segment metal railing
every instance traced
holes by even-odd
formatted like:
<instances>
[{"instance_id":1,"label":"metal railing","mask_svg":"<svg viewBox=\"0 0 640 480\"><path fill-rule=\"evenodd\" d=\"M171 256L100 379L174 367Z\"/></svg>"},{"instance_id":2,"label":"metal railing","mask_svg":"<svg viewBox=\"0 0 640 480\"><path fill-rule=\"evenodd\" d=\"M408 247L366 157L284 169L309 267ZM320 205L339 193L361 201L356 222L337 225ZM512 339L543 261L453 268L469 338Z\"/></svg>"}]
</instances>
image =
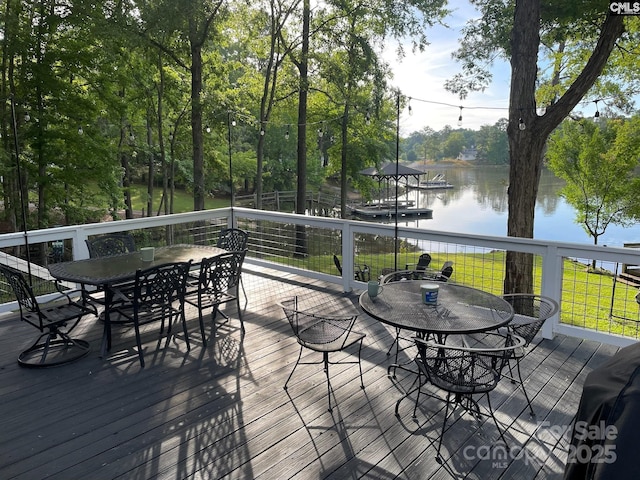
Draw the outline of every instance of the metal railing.
<instances>
[{"instance_id":1,"label":"metal railing","mask_svg":"<svg viewBox=\"0 0 640 480\"><path fill-rule=\"evenodd\" d=\"M532 253L534 260L534 290L561 302L561 313L545 324L543 335L550 337L557 333L623 346L636 342L640 335L640 308L635 299L638 286L621 282L613 273L622 265L640 265L640 250L516 238L452 233L404 226L264 211L236 207L164 216L29 231L27 235L18 233L0 235L0 261L26 270L25 243L30 245L32 274L43 284L52 284L45 266L50 262L89 258L85 240L91 236L113 232L132 232L139 247L181 243L215 244L219 231L232 225L249 231L249 249L245 262L340 284L345 291L365 288L364 283L355 279L354 271L366 265L372 279L390 270L410 267L422 252L429 252L436 269L445 261L454 261L453 281L501 295L506 251ZM15 308L5 285L0 283L0 292L3 296L0 312ZM341 276L334 263L335 254L343 266ZM42 287L41 292L54 291Z\"/></svg>"}]
</instances>

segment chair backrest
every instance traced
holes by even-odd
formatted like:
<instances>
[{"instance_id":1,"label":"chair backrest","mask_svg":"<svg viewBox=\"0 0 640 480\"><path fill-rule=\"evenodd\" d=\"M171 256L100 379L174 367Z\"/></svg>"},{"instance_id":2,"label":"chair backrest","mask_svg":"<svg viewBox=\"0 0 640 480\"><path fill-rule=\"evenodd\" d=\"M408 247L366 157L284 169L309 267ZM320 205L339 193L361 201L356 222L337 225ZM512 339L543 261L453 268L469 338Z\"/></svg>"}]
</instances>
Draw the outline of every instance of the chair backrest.
<instances>
[{"instance_id":1,"label":"chair backrest","mask_svg":"<svg viewBox=\"0 0 640 480\"><path fill-rule=\"evenodd\" d=\"M510 336L493 335L502 337L500 341L494 341L501 347L491 348L474 348L462 346L456 343L451 338L446 340L452 344L442 344L417 338L415 340L418 351L416 359L421 370L427 377L430 382L443 390L455 393L485 393L494 389L501 377L503 368L508 364L509 359L513 357L513 352L524 345L524 339L514 335Z\"/></svg>"},{"instance_id":2,"label":"chair backrest","mask_svg":"<svg viewBox=\"0 0 640 480\"><path fill-rule=\"evenodd\" d=\"M27 321L42 330L42 317L38 303L31 287L27 282L22 273L16 269L5 265L0 265L0 272L5 278L7 282L11 287L19 305L22 319Z\"/></svg>"},{"instance_id":3,"label":"chair backrest","mask_svg":"<svg viewBox=\"0 0 640 480\"><path fill-rule=\"evenodd\" d=\"M430 254L426 253L424 253L419 256L418 262L416 268L416 270L424 270L428 267L430 263L432 258Z\"/></svg>"},{"instance_id":4,"label":"chair backrest","mask_svg":"<svg viewBox=\"0 0 640 480\"><path fill-rule=\"evenodd\" d=\"M143 270L138 270L136 273L133 303L134 309L160 307L169 307L177 300L183 300L185 293L186 282L191 264L191 262L178 262L153 267Z\"/></svg>"},{"instance_id":5,"label":"chair backrest","mask_svg":"<svg viewBox=\"0 0 640 480\"><path fill-rule=\"evenodd\" d=\"M559 309L558 303L554 300L548 297L534 294L507 294L502 297L513 306L514 312L514 317L508 326L515 334L521 336L525 341L527 347L542 327L545 321L557 313Z\"/></svg>"},{"instance_id":6,"label":"chair backrest","mask_svg":"<svg viewBox=\"0 0 640 480\"><path fill-rule=\"evenodd\" d=\"M341 350L347 340L358 315L330 316L314 312L299 310L297 296L292 299L280 302L279 305L283 310L295 335L298 339L301 345L313 348L314 345L324 345L325 347L331 344L335 345L334 351Z\"/></svg>"},{"instance_id":7,"label":"chair backrest","mask_svg":"<svg viewBox=\"0 0 640 480\"><path fill-rule=\"evenodd\" d=\"M221 231L216 246L229 251L243 251L247 249L248 241L248 233L243 230L235 228L229 228Z\"/></svg>"},{"instance_id":8,"label":"chair backrest","mask_svg":"<svg viewBox=\"0 0 640 480\"><path fill-rule=\"evenodd\" d=\"M203 259L200 265L199 284L199 291L212 293L215 292L225 292L239 285L242 267L246 251L234 251L232 252L227 252L211 257Z\"/></svg>"},{"instance_id":9,"label":"chair backrest","mask_svg":"<svg viewBox=\"0 0 640 480\"><path fill-rule=\"evenodd\" d=\"M342 274L342 268L340 260L337 255L334 254L333 257L334 263L340 274Z\"/></svg>"},{"instance_id":10,"label":"chair backrest","mask_svg":"<svg viewBox=\"0 0 640 480\"><path fill-rule=\"evenodd\" d=\"M114 255L134 252L136 249L134 237L128 234L105 234L91 239L87 239L86 243L89 250L89 254L91 258L110 256Z\"/></svg>"}]
</instances>

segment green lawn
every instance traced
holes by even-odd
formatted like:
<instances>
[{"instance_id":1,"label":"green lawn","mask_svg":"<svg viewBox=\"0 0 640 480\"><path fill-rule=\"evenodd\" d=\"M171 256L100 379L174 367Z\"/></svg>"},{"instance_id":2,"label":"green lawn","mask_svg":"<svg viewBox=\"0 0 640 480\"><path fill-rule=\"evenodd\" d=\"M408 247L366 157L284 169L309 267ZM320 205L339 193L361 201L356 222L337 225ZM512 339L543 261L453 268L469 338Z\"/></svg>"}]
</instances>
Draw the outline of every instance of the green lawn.
<instances>
[{"instance_id":1,"label":"green lawn","mask_svg":"<svg viewBox=\"0 0 640 480\"><path fill-rule=\"evenodd\" d=\"M584 264L565 258L562 299L561 322L599 331L638 338L640 319L635 296L638 292L638 287L617 282L614 287L613 276L607 273L592 273ZM505 253L500 251L473 254L452 253L433 256L431 265L437 269L447 260L454 261L454 271L451 281L471 286L499 295L503 293ZM311 270L338 275L332 255L313 255L302 259L275 257L268 260ZM377 279L383 268L394 267L394 254L364 255L354 261L361 264L365 263L370 267L372 279ZM541 281L541 263L538 259L535 268L535 284L539 293ZM406 258L403 253L398 255L398 263L403 269ZM419 253L410 255L411 261L415 261Z\"/></svg>"},{"instance_id":2,"label":"green lawn","mask_svg":"<svg viewBox=\"0 0 640 480\"><path fill-rule=\"evenodd\" d=\"M193 211L193 193L181 190L176 190L174 196L174 213L183 213ZM138 210L146 209L147 205L147 189L146 185L135 185L131 187L132 197L132 206L134 210ZM226 207L230 206L230 202L229 198L205 198L205 209L213 209ZM157 187L154 191L153 214L156 214L160 205L162 189ZM164 204L161 209L164 211Z\"/></svg>"}]
</instances>

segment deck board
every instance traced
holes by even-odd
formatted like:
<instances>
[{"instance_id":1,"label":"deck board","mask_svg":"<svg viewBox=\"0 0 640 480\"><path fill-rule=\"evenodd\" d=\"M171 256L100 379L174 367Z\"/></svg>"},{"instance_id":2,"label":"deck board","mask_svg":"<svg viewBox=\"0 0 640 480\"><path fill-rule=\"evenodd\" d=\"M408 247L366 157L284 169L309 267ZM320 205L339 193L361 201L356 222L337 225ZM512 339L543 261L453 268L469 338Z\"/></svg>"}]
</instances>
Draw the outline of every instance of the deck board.
<instances>
[{"instance_id":1,"label":"deck board","mask_svg":"<svg viewBox=\"0 0 640 480\"><path fill-rule=\"evenodd\" d=\"M94 348L90 355L68 366L39 370L19 368L15 358L34 338L35 330L10 315L0 318L0 406L3 428L0 434L0 479L69 478L116 479L236 479L453 478L501 479L518 478L561 478L566 458L566 438L559 438L548 426L569 425L576 413L585 376L616 352L617 348L563 336L535 342L522 367L537 416L531 419L521 388L504 379L490 398L509 442L537 457L535 463L517 459L500 465L473 457L466 459L464 453L496 442L499 436L491 420L478 422L464 415L454 418L446 431L442 449L447 461L443 467L434 460L444 409L441 400L422 396L416 419L412 419L414 396L402 400L398 418L393 408L414 379L410 373L399 370L396 379L387 377L387 367L394 357L385 355L396 332L362 313L356 326L367 334L362 351L364 391L360 388L357 365L331 365L334 412L328 413L326 382L321 366L299 365L286 390L282 389L300 350L276 301L296 295L309 305L321 304L324 311L358 310L357 293L343 294L338 285L250 266L243 277L249 300L243 312L247 334L241 335L234 305L224 306L232 321L217 328L215 338L209 328L207 346L202 345L195 308L188 309L191 350L187 352L181 330L166 346L151 324L143 334L146 368L140 368L130 327L114 327L113 349L105 360L98 355L103 326L96 319L82 323L76 336L88 339ZM400 360L409 361L410 349L400 352ZM331 359L349 359L350 353L339 353ZM305 359L317 358L306 352Z\"/></svg>"}]
</instances>

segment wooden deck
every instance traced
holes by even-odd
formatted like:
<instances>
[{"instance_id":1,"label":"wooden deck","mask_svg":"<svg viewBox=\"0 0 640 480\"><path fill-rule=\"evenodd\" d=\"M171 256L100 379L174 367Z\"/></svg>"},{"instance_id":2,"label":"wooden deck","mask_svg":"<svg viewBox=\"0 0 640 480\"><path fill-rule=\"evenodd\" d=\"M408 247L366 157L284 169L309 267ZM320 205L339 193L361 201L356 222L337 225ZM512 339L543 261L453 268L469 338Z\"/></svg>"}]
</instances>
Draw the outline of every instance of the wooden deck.
<instances>
[{"instance_id":1,"label":"wooden deck","mask_svg":"<svg viewBox=\"0 0 640 480\"><path fill-rule=\"evenodd\" d=\"M416 421L412 419L413 398L402 402L398 419L393 408L412 378L399 372L395 381L385 375L390 360L386 353L393 337L391 329L362 314L356 325L367 334L362 354L365 390L360 389L357 366L336 366L330 371L337 407L327 412L326 381L320 367L299 366L286 392L283 388L299 350L276 300L298 295L308 303L320 303L325 311L357 307L357 294L343 295L339 287L302 277L248 267L243 277L250 300L244 311L246 334L241 336L234 307L225 307L233 322L218 328L216 337L203 349L194 310L189 310L191 351L187 351L182 337L173 338L167 346L153 329L144 334L146 369L139 366L130 327L115 327L112 355L105 359L98 357L102 327L98 321L86 321L76 336L90 340L94 348L89 356L67 366L38 370L19 368L15 358L34 338L35 330L12 317L0 318L0 479L219 479L356 479L416 479L437 478L505 479L562 478L568 442L556 433L559 426L569 426L577 408L585 375L615 352L616 348L568 337L540 341L523 364L538 420L530 419L521 389L504 380L490 398L500 420L508 428L507 441L522 455L509 455L505 460L478 457L499 438L492 421L479 424L467 415L457 416L444 436L443 452L448 459L444 467L435 462L435 447L444 412L440 401L428 397L420 404Z\"/></svg>"}]
</instances>

